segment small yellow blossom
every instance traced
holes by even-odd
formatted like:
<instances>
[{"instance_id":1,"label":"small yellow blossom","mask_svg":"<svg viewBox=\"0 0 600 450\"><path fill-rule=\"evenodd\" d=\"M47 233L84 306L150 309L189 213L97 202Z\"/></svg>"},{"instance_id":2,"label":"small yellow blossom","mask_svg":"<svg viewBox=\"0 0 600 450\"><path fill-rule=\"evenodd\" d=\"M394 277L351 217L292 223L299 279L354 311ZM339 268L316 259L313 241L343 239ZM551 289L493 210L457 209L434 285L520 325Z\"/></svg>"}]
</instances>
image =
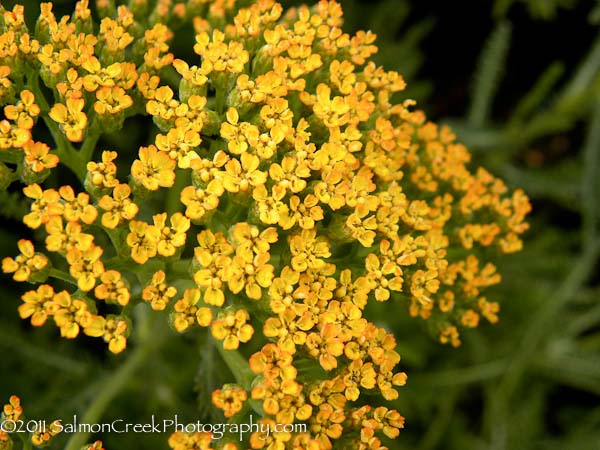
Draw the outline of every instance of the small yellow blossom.
<instances>
[{"instance_id":1,"label":"small yellow blossom","mask_svg":"<svg viewBox=\"0 0 600 450\"><path fill-rule=\"evenodd\" d=\"M181 333L197 322L199 325L204 327L209 326L212 321L212 312L210 308L203 306L198 306L201 296L200 290L196 289L186 289L183 295L183 298L179 299L174 305L172 316L172 323L175 330Z\"/></svg>"},{"instance_id":2,"label":"small yellow blossom","mask_svg":"<svg viewBox=\"0 0 600 450\"><path fill-rule=\"evenodd\" d=\"M65 220L70 222L75 221L80 221L89 225L95 222L97 215L97 210L90 202L89 194L81 192L76 195L72 187L70 186L63 186L59 189L59 193L63 201L63 216Z\"/></svg>"},{"instance_id":3,"label":"small yellow blossom","mask_svg":"<svg viewBox=\"0 0 600 450\"><path fill-rule=\"evenodd\" d=\"M115 188L119 183L116 177L117 168L114 162L118 155L117 152L111 151L103 151L102 156L102 162L96 163L98 162L91 161L87 163L87 176L92 186L97 187L102 189L107 188Z\"/></svg>"},{"instance_id":4,"label":"small yellow blossom","mask_svg":"<svg viewBox=\"0 0 600 450\"><path fill-rule=\"evenodd\" d=\"M171 159L167 153L159 150L155 146L151 145L147 147L141 147L139 151L139 158L134 161L131 167L131 174L134 180L149 190L154 191L162 187L170 187L173 185L175 178L174 168L176 163Z\"/></svg>"},{"instance_id":5,"label":"small yellow blossom","mask_svg":"<svg viewBox=\"0 0 600 450\"><path fill-rule=\"evenodd\" d=\"M147 302L149 302L152 308L157 311L161 311L165 309L170 300L175 296L177 292L176 288L167 284L166 279L166 275L164 271L160 270L154 274L150 283L142 290L142 299Z\"/></svg>"},{"instance_id":6,"label":"small yellow blossom","mask_svg":"<svg viewBox=\"0 0 600 450\"><path fill-rule=\"evenodd\" d=\"M141 221L131 221L129 224L130 233L127 235L126 242L131 249L131 256L134 261L139 264L143 264L150 258L156 256L158 242L160 238L160 230L153 226Z\"/></svg>"},{"instance_id":7,"label":"small yellow blossom","mask_svg":"<svg viewBox=\"0 0 600 450\"><path fill-rule=\"evenodd\" d=\"M222 409L226 418L230 418L241 410L245 401L247 400L247 392L243 389L234 385L227 385L220 389L213 391L211 398L213 403L217 408Z\"/></svg>"},{"instance_id":8,"label":"small yellow blossom","mask_svg":"<svg viewBox=\"0 0 600 450\"><path fill-rule=\"evenodd\" d=\"M25 154L25 162L32 172L38 173L48 169L55 168L59 162L59 158L56 154L50 153L50 149L44 142L38 142L30 141L22 147Z\"/></svg>"},{"instance_id":9,"label":"small yellow blossom","mask_svg":"<svg viewBox=\"0 0 600 450\"><path fill-rule=\"evenodd\" d=\"M103 252L102 248L92 244L88 249L82 250L76 247L73 247L67 251L66 258L69 265L70 274L77 280L77 285L82 291L86 292L92 289L96 283L96 279L104 273L104 266L100 258Z\"/></svg>"},{"instance_id":10,"label":"small yellow blossom","mask_svg":"<svg viewBox=\"0 0 600 450\"><path fill-rule=\"evenodd\" d=\"M22 295L23 304L20 305L18 309L20 317L24 319L30 318L32 325L38 327L44 325L48 317L52 315L53 313L51 306L54 295L54 290L52 286L45 284L41 284L37 290L29 291Z\"/></svg>"},{"instance_id":11,"label":"small yellow blossom","mask_svg":"<svg viewBox=\"0 0 600 450\"><path fill-rule=\"evenodd\" d=\"M130 293L126 281L118 271L114 270L108 270L102 274L100 278L101 283L95 287L94 294L98 299L106 301L108 303L114 303L123 306L128 305L130 298Z\"/></svg>"},{"instance_id":12,"label":"small yellow blossom","mask_svg":"<svg viewBox=\"0 0 600 450\"><path fill-rule=\"evenodd\" d=\"M62 428L62 423L58 420L56 420L47 425L44 423L42 427L34 432L31 437L31 441L34 446L41 447L47 445L52 438L61 432Z\"/></svg>"},{"instance_id":13,"label":"small yellow blossom","mask_svg":"<svg viewBox=\"0 0 600 450\"><path fill-rule=\"evenodd\" d=\"M42 254L36 253L32 242L28 240L22 239L17 242L21 254L14 259L7 257L2 260L2 271L5 273L13 273L13 279L20 282L27 281L34 275L44 269L49 263L48 258Z\"/></svg>"},{"instance_id":14,"label":"small yellow blossom","mask_svg":"<svg viewBox=\"0 0 600 450\"><path fill-rule=\"evenodd\" d=\"M130 199L131 190L128 184L117 184L114 188L111 195L106 195L101 198L98 203L99 206L107 212L102 214L101 222L103 226L109 229L114 229L121 223L124 221L131 221L137 214L140 207Z\"/></svg>"},{"instance_id":15,"label":"small yellow blossom","mask_svg":"<svg viewBox=\"0 0 600 450\"><path fill-rule=\"evenodd\" d=\"M174 214L170 219L170 227L166 225L167 214L163 213L153 216L154 225L160 232L157 249L158 254L165 256L173 256L178 248L182 247L186 241L186 233L190 226L190 220L181 213Z\"/></svg>"},{"instance_id":16,"label":"small yellow blossom","mask_svg":"<svg viewBox=\"0 0 600 450\"><path fill-rule=\"evenodd\" d=\"M292 255L292 268L297 271L302 272L308 269L319 269L325 266L325 262L323 258L328 258L331 254L327 240L321 237L317 237L316 229L304 230L299 234L293 235L290 240L290 248Z\"/></svg>"},{"instance_id":17,"label":"small yellow blossom","mask_svg":"<svg viewBox=\"0 0 600 450\"><path fill-rule=\"evenodd\" d=\"M68 139L73 142L80 142L83 138L83 134L87 126L88 120L86 115L83 111L85 103L83 99L72 98L68 98L65 104L58 103L54 105L49 113L49 115L54 121L58 123Z\"/></svg>"},{"instance_id":18,"label":"small yellow blossom","mask_svg":"<svg viewBox=\"0 0 600 450\"><path fill-rule=\"evenodd\" d=\"M212 322L211 329L212 334L216 339L223 340L223 347L227 350L234 350L238 348L240 343L244 343L249 341L253 335L254 331L251 325L246 322L249 320L249 313L245 310L241 309L236 311L223 312L218 315L216 319Z\"/></svg>"}]
</instances>

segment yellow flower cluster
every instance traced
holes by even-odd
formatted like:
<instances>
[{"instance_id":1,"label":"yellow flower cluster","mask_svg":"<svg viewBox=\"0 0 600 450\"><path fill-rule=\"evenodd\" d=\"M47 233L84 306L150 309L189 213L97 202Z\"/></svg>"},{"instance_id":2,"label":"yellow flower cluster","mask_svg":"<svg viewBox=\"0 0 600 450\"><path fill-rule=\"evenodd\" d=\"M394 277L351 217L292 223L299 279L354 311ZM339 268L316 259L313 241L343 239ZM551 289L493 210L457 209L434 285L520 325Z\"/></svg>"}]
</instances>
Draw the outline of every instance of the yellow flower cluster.
<instances>
[{"instance_id":1,"label":"yellow flower cluster","mask_svg":"<svg viewBox=\"0 0 600 450\"><path fill-rule=\"evenodd\" d=\"M15 395L9 397L9 402L5 404L0 412L0 445L0 449L4 449L9 450L13 448L13 441L17 431L25 421L25 417L21 403L21 399ZM62 431L62 423L58 420L47 423L45 419L41 421L36 421L36 430L30 433L29 437L23 440L24 446L44 447L48 445L51 439ZM31 440L28 445L25 440ZM103 450L100 445L98 449Z\"/></svg>"},{"instance_id":2,"label":"yellow flower cluster","mask_svg":"<svg viewBox=\"0 0 600 450\"><path fill-rule=\"evenodd\" d=\"M23 219L28 228L44 230L47 255L35 251L32 241L19 240L20 256L3 259L2 268L16 280L45 283L24 295L19 314L39 327L51 317L67 339L83 334L103 338L114 354L126 349L132 308L139 304L169 313L169 322L177 332L206 328L227 352L235 352L251 340L259 350L246 359L256 381L250 386L225 386L213 393L212 402L230 418L244 410L246 402L258 403L267 423L306 422L307 433L254 434L248 443L252 449L329 449L334 448L385 449L380 439L397 437L405 419L395 410L365 404L365 393L393 400L408 377L397 369L400 359L393 334L369 321L364 312L369 301L399 303L412 315L428 321L439 342L460 345L460 329L476 327L482 318L496 323L499 305L486 299L483 289L501 281L492 261L494 252L518 252L531 205L522 190L510 191L504 183L484 169L469 170L470 154L447 127L437 127L408 101L399 103L393 99L406 86L400 74L376 66L369 58L377 50L373 33L360 32L352 36L342 31L342 6L332 0L290 10L286 15L275 0L261 0L242 8L234 0L134 1L128 7L98 0L99 34L87 0L80 0L71 17L55 18L51 3L43 3L33 36L26 27L22 5L0 13L0 97L6 118L0 122L0 160L15 164L32 209ZM135 156L125 151L95 148L101 134L121 129L127 117L146 114L157 128L152 141L143 143ZM195 31L195 61L182 61L169 52L171 24L192 21ZM211 449L211 435L176 433L168 440L172 449ZM41 185L59 160L80 179L81 187ZM40 118L52 134L56 148L33 140L31 131ZM48 276L73 286L73 292L47 285ZM54 103L49 105L39 83L54 93ZM310 367L311 378L299 376L298 367ZM230 442L217 448L238 448Z\"/></svg>"}]
</instances>

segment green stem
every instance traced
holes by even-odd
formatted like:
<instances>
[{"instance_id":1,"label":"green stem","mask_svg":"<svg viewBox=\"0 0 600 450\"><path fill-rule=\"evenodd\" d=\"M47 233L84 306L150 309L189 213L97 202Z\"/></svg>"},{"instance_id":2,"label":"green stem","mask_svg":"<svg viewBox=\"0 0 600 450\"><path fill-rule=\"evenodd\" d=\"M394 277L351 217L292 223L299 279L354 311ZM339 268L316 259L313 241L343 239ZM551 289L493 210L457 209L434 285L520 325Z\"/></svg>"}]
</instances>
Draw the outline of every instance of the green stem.
<instances>
[{"instance_id":1,"label":"green stem","mask_svg":"<svg viewBox=\"0 0 600 450\"><path fill-rule=\"evenodd\" d=\"M146 361L156 348L157 344L157 338L148 325L149 324L139 324L142 330L139 334L140 338L138 345L130 355L126 362L113 373L108 375L100 390L98 395L90 405L80 421L80 423L93 424L98 423L107 408L113 400L126 386L138 370ZM65 450L79 450L89 439L90 433L83 432L73 434L65 446Z\"/></svg>"},{"instance_id":2,"label":"green stem","mask_svg":"<svg viewBox=\"0 0 600 450\"><path fill-rule=\"evenodd\" d=\"M218 350L222 358L233 374L236 379L237 383L241 385L244 389L249 390L255 377L254 373L252 372L246 359L236 350L224 350L222 342L216 340L215 346Z\"/></svg>"},{"instance_id":3,"label":"green stem","mask_svg":"<svg viewBox=\"0 0 600 450\"><path fill-rule=\"evenodd\" d=\"M73 277L69 274L61 270L54 268L52 268L49 273L49 276L53 278L61 280L71 284L77 286L77 283Z\"/></svg>"},{"instance_id":4,"label":"green stem","mask_svg":"<svg viewBox=\"0 0 600 450\"><path fill-rule=\"evenodd\" d=\"M79 152L79 158L84 161L85 165L89 161L90 161L92 157L98 141L100 137L100 133L93 133L85 139Z\"/></svg>"},{"instance_id":5,"label":"green stem","mask_svg":"<svg viewBox=\"0 0 600 450\"><path fill-rule=\"evenodd\" d=\"M222 343L211 337L209 338L214 340L214 345L218 350L222 358L236 379L237 384L241 385L246 391L250 391L256 376L250 368L247 360L236 350L225 350ZM263 416L262 403L256 400L248 400L248 403L255 412L261 416Z\"/></svg>"},{"instance_id":6,"label":"green stem","mask_svg":"<svg viewBox=\"0 0 600 450\"><path fill-rule=\"evenodd\" d=\"M225 109L226 99L226 93L229 90L225 89L221 88L221 89L217 88L216 90L215 99L215 111L219 114L223 114Z\"/></svg>"},{"instance_id":7,"label":"green stem","mask_svg":"<svg viewBox=\"0 0 600 450\"><path fill-rule=\"evenodd\" d=\"M173 214L182 210L182 204L180 201L180 194L184 187L191 184L189 177L189 171L180 169L177 168L175 181L173 186L168 190L166 198L165 210L171 217Z\"/></svg>"},{"instance_id":8,"label":"green stem","mask_svg":"<svg viewBox=\"0 0 600 450\"><path fill-rule=\"evenodd\" d=\"M4 151L0 152L0 162L15 164L19 163L23 158L23 154L21 149L20 153L15 153L8 151Z\"/></svg>"},{"instance_id":9,"label":"green stem","mask_svg":"<svg viewBox=\"0 0 600 450\"><path fill-rule=\"evenodd\" d=\"M23 450L32 450L33 447L32 446L31 436L28 434L25 435L27 436L22 439L23 443Z\"/></svg>"}]
</instances>

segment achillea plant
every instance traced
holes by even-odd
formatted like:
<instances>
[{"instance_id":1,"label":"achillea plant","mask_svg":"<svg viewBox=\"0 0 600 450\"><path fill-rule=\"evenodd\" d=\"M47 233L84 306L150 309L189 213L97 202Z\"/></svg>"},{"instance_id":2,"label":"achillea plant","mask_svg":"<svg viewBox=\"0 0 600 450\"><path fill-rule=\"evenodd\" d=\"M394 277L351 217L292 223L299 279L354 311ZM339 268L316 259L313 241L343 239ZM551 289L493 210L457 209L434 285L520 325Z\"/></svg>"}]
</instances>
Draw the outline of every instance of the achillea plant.
<instances>
[{"instance_id":1,"label":"achillea plant","mask_svg":"<svg viewBox=\"0 0 600 450\"><path fill-rule=\"evenodd\" d=\"M2 12L0 20L0 95L5 113L0 125L1 186L20 181L32 207L23 222L46 238L39 242L19 241L20 256L3 258L2 271L39 286L23 295L19 315L36 327L52 322L68 340L82 334L104 340L112 353L123 352L144 311L159 310L177 333L199 328L219 342L219 351L237 379L213 393L212 402L228 417L242 419L252 408L267 423L307 423L307 433L255 434L242 446L226 439L211 442L210 435L175 433L168 441L173 450L207 448L324 449L337 448L384 449L380 439L397 437L405 421L399 412L362 397L368 392L393 401L408 378L398 367L400 360L393 333L370 322L364 310L369 302L391 302L423 321L440 342L460 346L460 330L498 321L499 304L486 298L484 289L501 281L492 260L495 254L519 251L530 205L523 191L513 191L484 169L469 170L470 154L449 129L429 122L410 100L394 101L406 85L400 75L377 66L368 59L377 51L374 34L362 31L351 37L342 31L342 6L330 0L284 12L274 0L261 0L242 8L233 0L134 0L117 7L112 0L96 1L100 23L94 23L87 0L81 0L70 17L56 18L51 3L44 3L33 33L25 24L23 6ZM98 141L104 133L125 132L124 121L133 115L150 115L159 131L134 154L117 148L99 148ZM194 24L196 60L178 60L168 49L176 27L186 21ZM80 183L46 186L59 180L54 174L68 168ZM52 142L38 142L36 130L49 130ZM248 343L261 350L253 353L243 350ZM73 437L67 449L83 444ZM97 441L86 448L102 448Z\"/></svg>"}]
</instances>

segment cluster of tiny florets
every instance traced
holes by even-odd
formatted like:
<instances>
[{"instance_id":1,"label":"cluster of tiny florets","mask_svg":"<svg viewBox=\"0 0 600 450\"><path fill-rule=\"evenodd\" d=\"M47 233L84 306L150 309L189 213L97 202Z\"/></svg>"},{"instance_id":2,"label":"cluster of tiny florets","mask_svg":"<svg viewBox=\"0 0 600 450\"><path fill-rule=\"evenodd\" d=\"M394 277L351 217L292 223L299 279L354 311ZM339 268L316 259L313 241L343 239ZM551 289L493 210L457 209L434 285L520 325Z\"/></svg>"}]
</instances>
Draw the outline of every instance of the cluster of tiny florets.
<instances>
[{"instance_id":1,"label":"cluster of tiny florets","mask_svg":"<svg viewBox=\"0 0 600 450\"><path fill-rule=\"evenodd\" d=\"M364 393L394 400L408 377L397 369L400 360L393 333L369 321L364 312L368 302L390 302L427 322L440 342L460 345L460 329L498 320L499 305L485 297L484 289L501 281L492 260L494 253L519 251L530 204L522 190L512 192L486 169L469 170L470 154L449 129L430 122L409 100L394 100L406 86L401 76L371 63L375 37L370 31L350 35L342 31L342 8L336 1L321 0L317 5L284 11L274 0L261 0L241 9L234 0L132 1L129 7L99 0L96 5L101 21L94 24L87 0L79 1L71 17L55 18L51 3L42 3L34 34L26 27L22 5L0 13L0 98L5 114L0 123L0 159L16 168L0 163L2 187L20 178L32 207L22 222L45 235L45 242L18 241L20 255L2 260L2 269L16 280L41 284L23 295L19 315L39 327L52 320L66 339L82 334L103 339L114 354L125 350L132 326L131 311L138 304L166 313L175 331L205 330L229 352L240 351L250 340L263 346L247 360L255 379L253 386L226 385L212 394L212 402L229 419L244 410L250 400L259 405L265 423L306 422L307 433L254 434L247 445L254 449L328 449L333 448L384 449L381 438L396 438L405 420L396 410L365 404ZM150 116L158 131L134 153L97 147L100 135L122 129L125 119L139 114ZM175 25L191 21L196 32L193 61L178 60L168 49ZM177 433L168 440L173 449L239 448L233 443L214 444L206 433ZM58 167L68 167L79 180L80 186L56 185ZM54 143L36 142L35 125L50 130ZM309 364L313 377L299 377L298 366Z\"/></svg>"}]
</instances>

